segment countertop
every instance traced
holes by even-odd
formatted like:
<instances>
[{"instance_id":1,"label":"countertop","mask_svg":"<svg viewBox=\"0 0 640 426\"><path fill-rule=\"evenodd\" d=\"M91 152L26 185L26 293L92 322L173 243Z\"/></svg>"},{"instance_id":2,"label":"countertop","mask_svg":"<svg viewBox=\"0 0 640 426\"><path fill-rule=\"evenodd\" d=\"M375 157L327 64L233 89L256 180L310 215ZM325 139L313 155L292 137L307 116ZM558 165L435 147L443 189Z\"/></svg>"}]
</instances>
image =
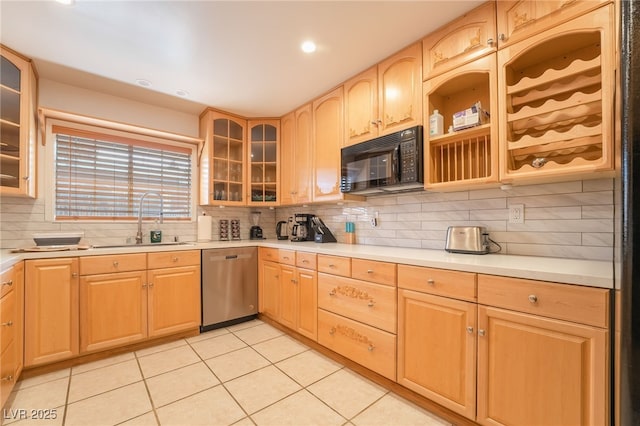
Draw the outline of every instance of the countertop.
<instances>
[{"instance_id":1,"label":"countertop","mask_svg":"<svg viewBox=\"0 0 640 426\"><path fill-rule=\"evenodd\" d=\"M241 240L224 242L220 241L189 243L179 245L139 246L118 247L46 252L20 253L12 253L8 250L0 251L0 270L4 270L20 260L33 259L151 252L182 250L226 248L254 246L268 247L366 259L419 266L514 277L613 289L613 262L602 261L494 254L478 255L449 253L443 250L436 250L366 245L355 245L336 243L292 242L285 240Z\"/></svg>"}]
</instances>

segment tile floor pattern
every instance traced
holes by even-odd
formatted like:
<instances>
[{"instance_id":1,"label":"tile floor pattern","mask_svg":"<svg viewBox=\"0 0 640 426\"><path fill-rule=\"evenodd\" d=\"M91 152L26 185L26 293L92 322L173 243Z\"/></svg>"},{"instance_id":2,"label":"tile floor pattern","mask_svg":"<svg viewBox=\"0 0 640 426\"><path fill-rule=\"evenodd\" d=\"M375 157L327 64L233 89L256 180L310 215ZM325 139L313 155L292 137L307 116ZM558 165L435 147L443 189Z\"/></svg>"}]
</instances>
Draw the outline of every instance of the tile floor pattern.
<instances>
[{"instance_id":1,"label":"tile floor pattern","mask_svg":"<svg viewBox=\"0 0 640 426\"><path fill-rule=\"evenodd\" d=\"M209 425L264 425L268 426L335 425L432 425L439 426L449 424L322 355L260 320L254 320L196 336L27 379L19 382L3 410L3 424L15 426L32 425L98 426L109 425Z\"/></svg>"}]
</instances>

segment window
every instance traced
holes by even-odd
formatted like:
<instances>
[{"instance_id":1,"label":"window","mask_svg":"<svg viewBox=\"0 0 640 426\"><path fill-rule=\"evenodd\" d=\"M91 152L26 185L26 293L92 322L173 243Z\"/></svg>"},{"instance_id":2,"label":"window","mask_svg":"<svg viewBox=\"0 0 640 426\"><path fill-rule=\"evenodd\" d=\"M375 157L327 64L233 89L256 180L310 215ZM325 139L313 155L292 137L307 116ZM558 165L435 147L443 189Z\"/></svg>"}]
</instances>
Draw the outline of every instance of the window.
<instances>
[{"instance_id":1,"label":"window","mask_svg":"<svg viewBox=\"0 0 640 426\"><path fill-rule=\"evenodd\" d=\"M55 175L54 194L54 214L56 220L132 220L137 218L142 195L147 192L157 193L161 197L149 196L144 198L143 215L147 219L159 216L160 209L165 220L192 220L192 158L195 147L186 144L151 142L145 138L128 137L121 134L99 133L81 128L53 125Z\"/></svg>"}]
</instances>

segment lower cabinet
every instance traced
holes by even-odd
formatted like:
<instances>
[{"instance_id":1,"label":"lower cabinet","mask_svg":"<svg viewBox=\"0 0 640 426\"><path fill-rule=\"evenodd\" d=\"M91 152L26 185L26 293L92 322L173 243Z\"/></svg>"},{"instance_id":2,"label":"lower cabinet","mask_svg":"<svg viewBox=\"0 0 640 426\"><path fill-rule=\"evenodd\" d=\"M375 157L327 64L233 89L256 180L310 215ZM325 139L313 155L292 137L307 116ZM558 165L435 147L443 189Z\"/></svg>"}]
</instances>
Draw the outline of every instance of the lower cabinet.
<instances>
[{"instance_id":1,"label":"lower cabinet","mask_svg":"<svg viewBox=\"0 0 640 426\"><path fill-rule=\"evenodd\" d=\"M53 259L25 260L25 332L24 363L25 367L55 362L79 355L79 321L78 258L57 258Z\"/></svg>"},{"instance_id":2,"label":"lower cabinet","mask_svg":"<svg viewBox=\"0 0 640 426\"><path fill-rule=\"evenodd\" d=\"M23 365L23 305L24 295L23 290L24 264L21 262L0 273L0 368L0 408L4 405L20 375Z\"/></svg>"}]
</instances>

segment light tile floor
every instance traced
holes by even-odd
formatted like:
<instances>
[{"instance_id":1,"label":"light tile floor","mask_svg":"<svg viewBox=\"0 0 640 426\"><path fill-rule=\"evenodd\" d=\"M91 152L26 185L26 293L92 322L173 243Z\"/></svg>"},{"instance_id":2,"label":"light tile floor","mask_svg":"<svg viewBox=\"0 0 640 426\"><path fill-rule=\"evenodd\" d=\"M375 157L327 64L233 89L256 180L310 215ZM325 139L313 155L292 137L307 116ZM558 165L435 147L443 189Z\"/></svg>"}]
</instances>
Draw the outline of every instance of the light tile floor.
<instances>
[{"instance_id":1,"label":"light tile floor","mask_svg":"<svg viewBox=\"0 0 640 426\"><path fill-rule=\"evenodd\" d=\"M327 358L260 320L254 320L162 345L23 380L18 383L3 410L3 423L14 426L33 425L99 426L108 425L237 425L295 426L328 425L433 425L440 426L448 423Z\"/></svg>"}]
</instances>

